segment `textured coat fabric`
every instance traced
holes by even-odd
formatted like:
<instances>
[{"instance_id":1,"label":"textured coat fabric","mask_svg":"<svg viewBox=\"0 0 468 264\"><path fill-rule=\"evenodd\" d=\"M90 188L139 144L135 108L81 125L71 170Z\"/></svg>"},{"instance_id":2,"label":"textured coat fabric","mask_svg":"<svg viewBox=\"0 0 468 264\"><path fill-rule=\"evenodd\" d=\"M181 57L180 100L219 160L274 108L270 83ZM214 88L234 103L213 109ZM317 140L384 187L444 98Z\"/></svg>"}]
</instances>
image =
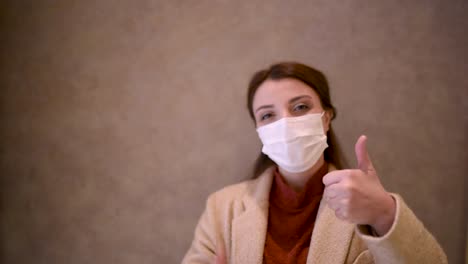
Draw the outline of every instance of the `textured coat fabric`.
<instances>
[{"instance_id":1,"label":"textured coat fabric","mask_svg":"<svg viewBox=\"0 0 468 264\"><path fill-rule=\"evenodd\" d=\"M406 205L400 196L392 194L396 202L396 218L391 228L383 237L375 237L370 234L367 227L352 224L339 220L322 199L312 234L307 263L352 263L356 264L375 263L447 263L447 258L440 246L434 238ZM194 239L182 262L186 264L197 263L213 263L217 248L224 247L227 263L242 264L262 264L264 246L267 228L269 195L275 167L270 167L259 178L226 187L209 196L205 209L196 228Z\"/></svg>"}]
</instances>

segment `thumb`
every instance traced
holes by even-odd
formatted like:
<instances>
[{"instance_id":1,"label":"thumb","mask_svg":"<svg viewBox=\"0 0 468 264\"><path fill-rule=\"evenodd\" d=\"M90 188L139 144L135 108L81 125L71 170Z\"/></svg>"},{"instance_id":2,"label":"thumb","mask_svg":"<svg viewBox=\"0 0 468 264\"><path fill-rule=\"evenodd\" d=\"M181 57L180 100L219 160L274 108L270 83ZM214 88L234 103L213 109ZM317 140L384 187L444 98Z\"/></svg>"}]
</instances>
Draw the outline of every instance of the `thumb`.
<instances>
[{"instance_id":1,"label":"thumb","mask_svg":"<svg viewBox=\"0 0 468 264\"><path fill-rule=\"evenodd\" d=\"M367 149L367 138L365 135L361 135L357 141L355 145L355 152L358 164L358 168L366 173L370 170L373 170L373 165L369 157Z\"/></svg>"}]
</instances>

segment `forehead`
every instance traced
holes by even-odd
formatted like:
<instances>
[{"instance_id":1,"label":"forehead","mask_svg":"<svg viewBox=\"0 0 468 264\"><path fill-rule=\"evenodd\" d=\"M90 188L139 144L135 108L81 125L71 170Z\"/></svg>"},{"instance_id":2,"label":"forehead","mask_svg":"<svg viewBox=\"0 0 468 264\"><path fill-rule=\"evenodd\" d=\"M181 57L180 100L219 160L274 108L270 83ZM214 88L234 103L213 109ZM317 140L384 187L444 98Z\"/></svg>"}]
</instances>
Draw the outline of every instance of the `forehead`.
<instances>
[{"instance_id":1,"label":"forehead","mask_svg":"<svg viewBox=\"0 0 468 264\"><path fill-rule=\"evenodd\" d=\"M261 84L257 90L253 99L253 109L262 105L282 103L286 103L290 99L296 97L296 96L307 95L311 96L313 101L319 102L320 101L319 97L315 91L309 86L303 82L296 79L290 78L275 80L267 80Z\"/></svg>"}]
</instances>

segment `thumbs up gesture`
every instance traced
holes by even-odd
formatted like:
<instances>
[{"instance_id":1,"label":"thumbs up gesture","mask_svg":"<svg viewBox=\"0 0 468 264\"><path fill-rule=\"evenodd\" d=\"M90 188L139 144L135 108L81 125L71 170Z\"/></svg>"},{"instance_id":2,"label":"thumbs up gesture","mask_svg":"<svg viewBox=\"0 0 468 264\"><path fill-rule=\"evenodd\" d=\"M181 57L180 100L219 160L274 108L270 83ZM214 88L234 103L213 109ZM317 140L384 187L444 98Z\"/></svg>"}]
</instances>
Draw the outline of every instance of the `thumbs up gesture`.
<instances>
[{"instance_id":1,"label":"thumbs up gesture","mask_svg":"<svg viewBox=\"0 0 468 264\"><path fill-rule=\"evenodd\" d=\"M366 145L367 141L367 136L361 136L356 143L355 149L358 165L358 169L337 170L329 172L322 180L325 186L324 197L329 207L334 210L337 218L356 224L369 225L381 236L388 232L394 221L396 208L395 202L388 192L384 189L375 170L368 154Z\"/></svg>"}]
</instances>

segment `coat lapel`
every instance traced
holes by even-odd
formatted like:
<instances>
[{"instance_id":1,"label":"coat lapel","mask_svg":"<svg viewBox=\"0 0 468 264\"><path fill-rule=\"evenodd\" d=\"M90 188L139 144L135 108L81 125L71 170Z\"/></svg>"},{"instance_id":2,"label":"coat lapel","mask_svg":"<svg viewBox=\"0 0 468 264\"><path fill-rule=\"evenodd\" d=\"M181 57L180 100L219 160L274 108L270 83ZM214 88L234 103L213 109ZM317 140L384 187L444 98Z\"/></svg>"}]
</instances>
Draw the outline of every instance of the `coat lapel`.
<instances>
[{"instance_id":1,"label":"coat lapel","mask_svg":"<svg viewBox=\"0 0 468 264\"><path fill-rule=\"evenodd\" d=\"M263 254L267 228L268 222L268 202L273 176L273 172L275 168L269 168L256 180L252 182L242 200L245 207L245 211L233 220L232 229L232 255L233 263L238 264L261 264L263 260Z\"/></svg>"},{"instance_id":2,"label":"coat lapel","mask_svg":"<svg viewBox=\"0 0 468 264\"><path fill-rule=\"evenodd\" d=\"M272 183L274 167L268 169L256 180L249 185L247 191L242 200L245 207L245 211L233 220L232 229L232 259L234 264L261 264L263 260L263 254L268 222L268 205L269 195ZM349 246L354 232L354 225L340 220L335 216L334 211L329 208L323 199L320 204L311 240L307 261L308 264L317 263L345 263ZM334 170L330 165L329 171Z\"/></svg>"},{"instance_id":3,"label":"coat lapel","mask_svg":"<svg viewBox=\"0 0 468 264\"><path fill-rule=\"evenodd\" d=\"M264 244L266 233L267 222L264 212L252 210L245 213L234 221L233 226L233 259L235 264L261 264L263 259Z\"/></svg>"},{"instance_id":4,"label":"coat lapel","mask_svg":"<svg viewBox=\"0 0 468 264\"><path fill-rule=\"evenodd\" d=\"M320 204L312 236L307 260L307 264L318 263L345 263L349 246L354 232L354 225L340 220L336 217L334 211L329 208L323 199Z\"/></svg>"}]
</instances>

